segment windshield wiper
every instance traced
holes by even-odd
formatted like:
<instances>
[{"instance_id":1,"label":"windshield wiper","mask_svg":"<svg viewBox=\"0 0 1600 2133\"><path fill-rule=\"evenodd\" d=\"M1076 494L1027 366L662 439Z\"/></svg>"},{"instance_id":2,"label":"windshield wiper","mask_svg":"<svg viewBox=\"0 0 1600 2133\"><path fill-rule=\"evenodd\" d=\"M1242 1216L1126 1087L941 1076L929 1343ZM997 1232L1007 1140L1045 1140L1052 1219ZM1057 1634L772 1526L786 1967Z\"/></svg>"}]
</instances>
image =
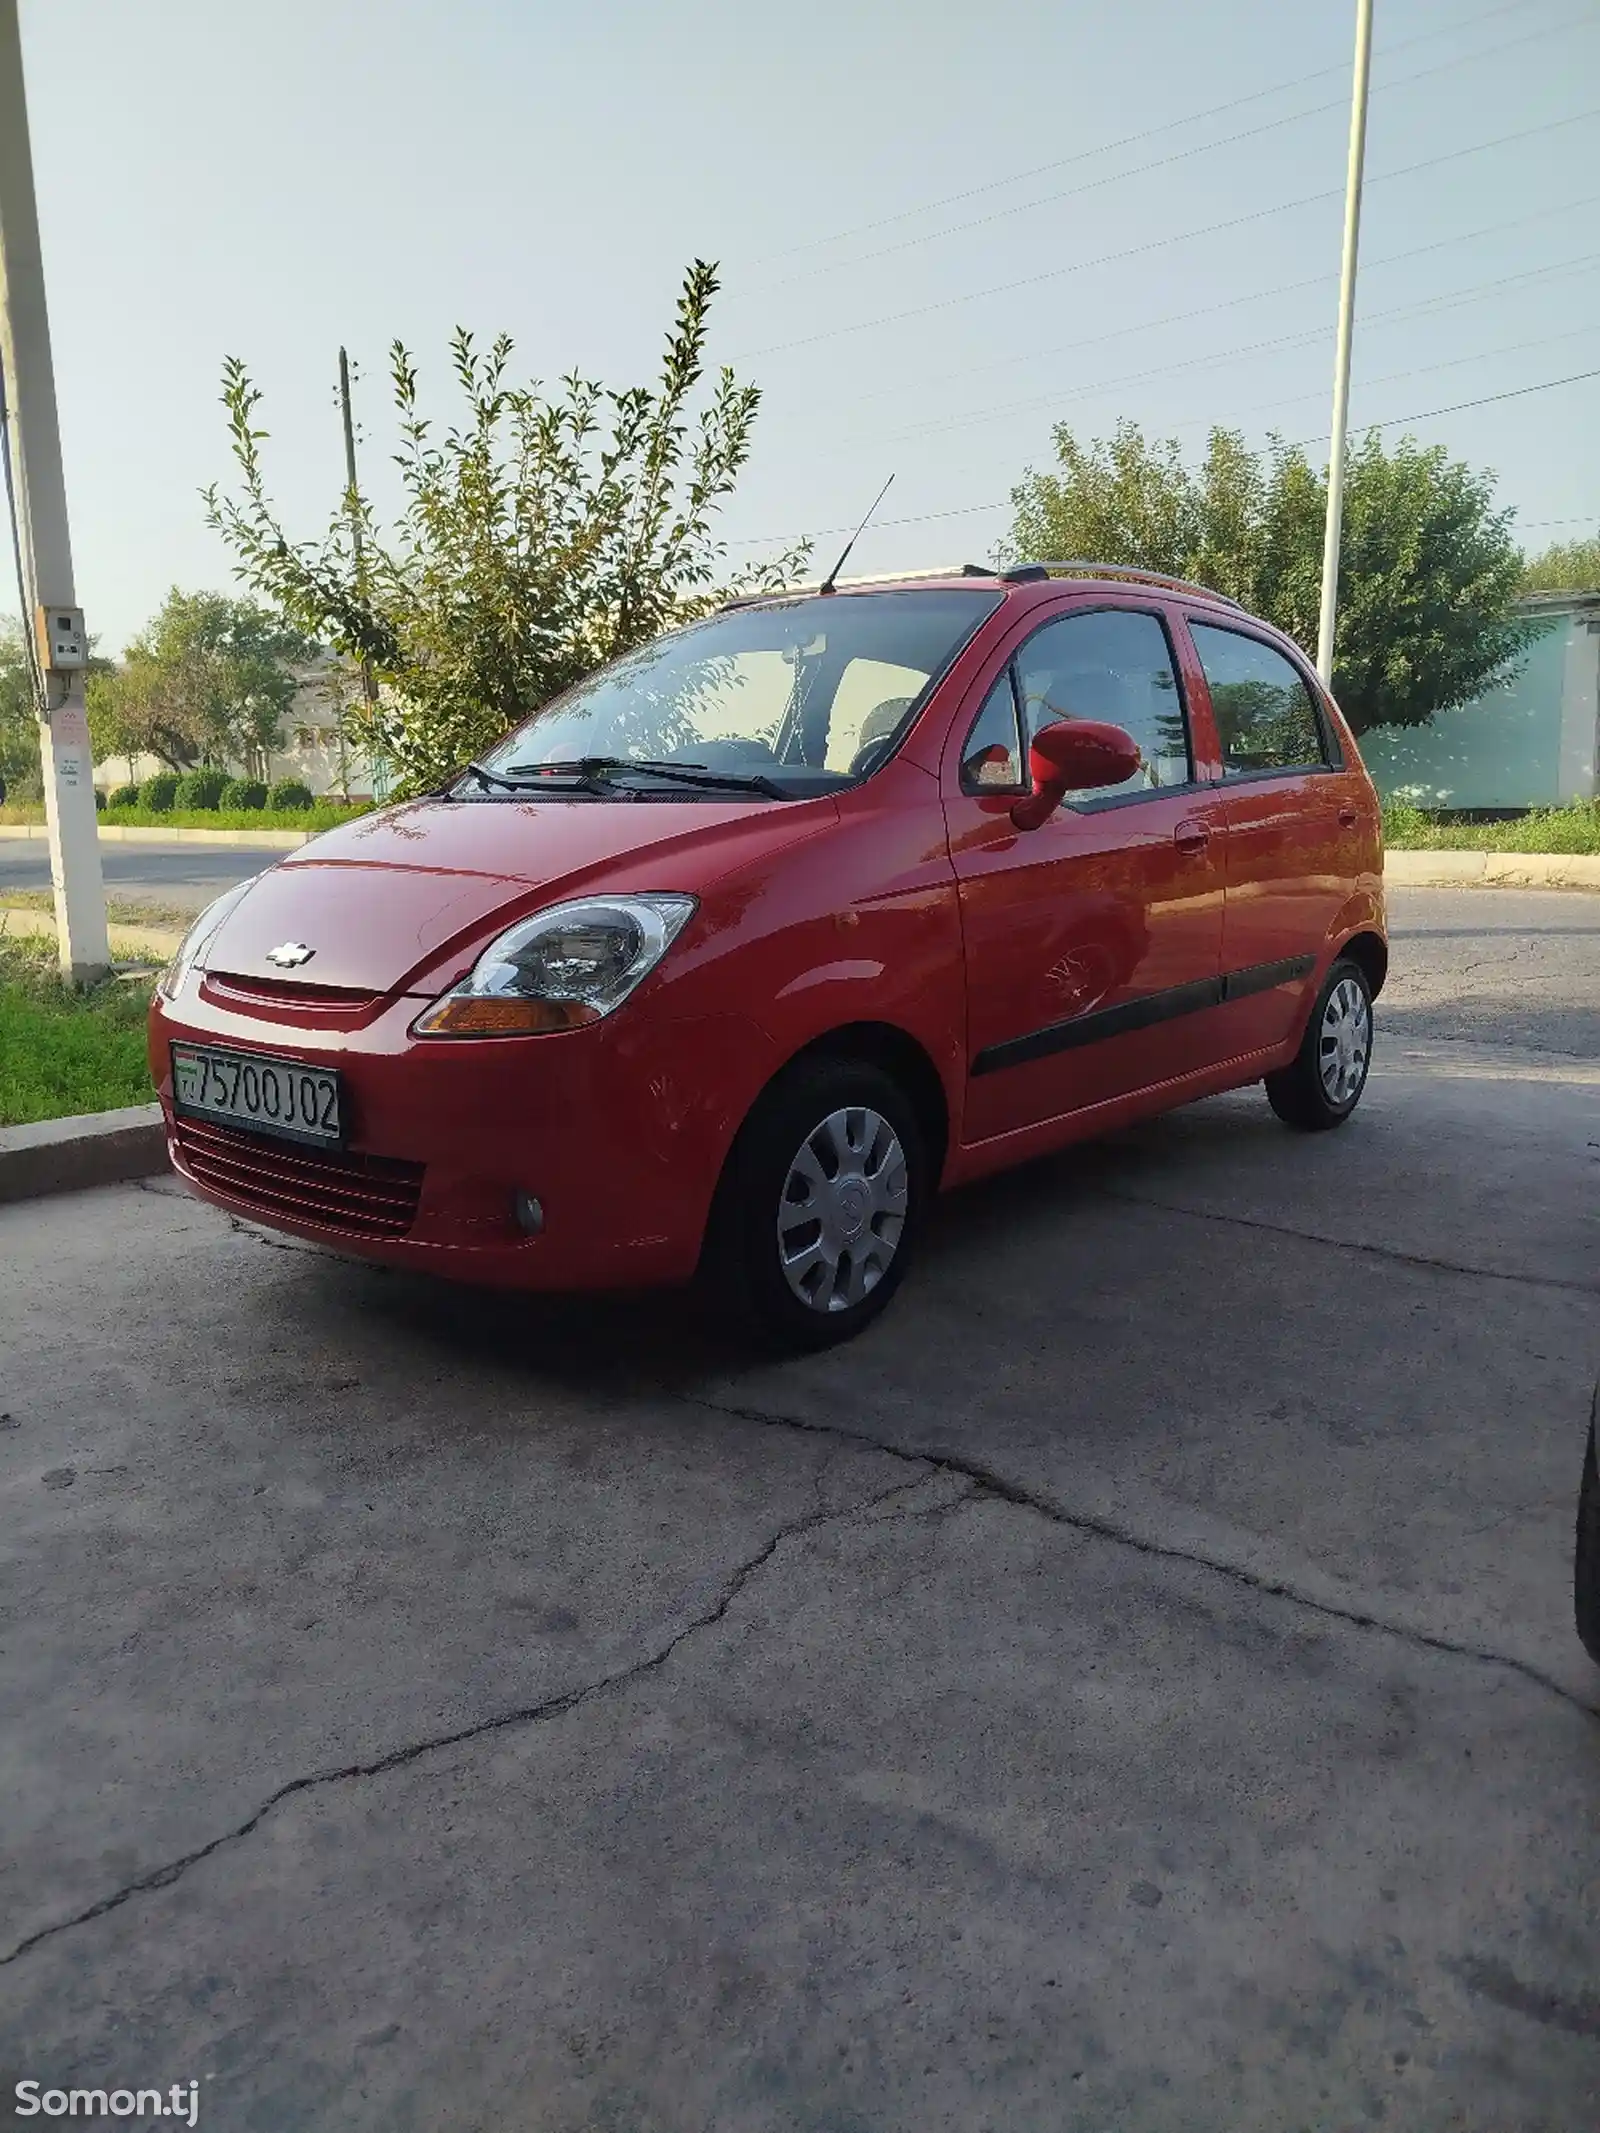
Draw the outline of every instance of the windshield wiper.
<instances>
[{"instance_id":1,"label":"windshield wiper","mask_svg":"<svg viewBox=\"0 0 1600 2133\"><path fill-rule=\"evenodd\" d=\"M510 790L521 790L522 780L504 776L475 761L468 761L459 775L473 775L486 787L497 786Z\"/></svg>"},{"instance_id":2,"label":"windshield wiper","mask_svg":"<svg viewBox=\"0 0 1600 2133\"><path fill-rule=\"evenodd\" d=\"M680 762L667 763L610 756L594 756L543 765L512 764L507 782L514 782L520 791L538 783L540 772L554 777L569 776L610 782L609 774L619 771L639 772L671 782L697 787L759 793L775 800L786 800L791 796L784 787L764 775L715 770L707 766ZM516 778L518 772L533 774Z\"/></svg>"},{"instance_id":3,"label":"windshield wiper","mask_svg":"<svg viewBox=\"0 0 1600 2133\"><path fill-rule=\"evenodd\" d=\"M596 767L605 765L609 759L598 758L580 763L561 763L544 766L514 765L505 773L494 771L475 761L468 762L462 775L473 774L487 787L494 786L521 796L534 792L541 786L554 790L582 790L603 796L616 790L593 773Z\"/></svg>"}]
</instances>

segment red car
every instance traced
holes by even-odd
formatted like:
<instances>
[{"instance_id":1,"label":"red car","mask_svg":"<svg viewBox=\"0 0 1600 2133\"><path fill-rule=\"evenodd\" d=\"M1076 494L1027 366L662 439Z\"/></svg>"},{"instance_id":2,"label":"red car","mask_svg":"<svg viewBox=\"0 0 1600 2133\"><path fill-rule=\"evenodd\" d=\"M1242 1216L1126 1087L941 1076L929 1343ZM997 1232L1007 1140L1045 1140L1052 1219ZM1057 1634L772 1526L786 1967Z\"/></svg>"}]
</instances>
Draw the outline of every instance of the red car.
<instances>
[{"instance_id":1,"label":"red car","mask_svg":"<svg viewBox=\"0 0 1600 2133\"><path fill-rule=\"evenodd\" d=\"M1294 643L1220 596L1182 582L1100 566L1028 564L745 599L611 664L547 705L443 789L330 832L210 906L165 976L151 1015L150 1050L177 1170L204 1199L261 1223L346 1251L471 1282L559 1290L706 1281L767 1336L814 1346L854 1335L893 1295L935 1192L1207 1094L1262 1080L1280 1118L1311 1130L1342 1124L1362 1095L1386 953L1378 802L1348 729Z\"/></svg>"}]
</instances>

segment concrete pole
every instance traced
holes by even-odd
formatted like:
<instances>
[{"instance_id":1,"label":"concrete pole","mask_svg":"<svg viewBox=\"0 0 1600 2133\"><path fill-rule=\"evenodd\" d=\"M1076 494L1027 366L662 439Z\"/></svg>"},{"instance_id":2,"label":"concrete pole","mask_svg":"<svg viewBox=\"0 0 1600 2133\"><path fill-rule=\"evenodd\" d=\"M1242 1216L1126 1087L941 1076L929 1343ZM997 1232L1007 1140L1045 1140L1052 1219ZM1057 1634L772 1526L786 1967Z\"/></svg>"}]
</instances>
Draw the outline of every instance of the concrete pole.
<instances>
[{"instance_id":1,"label":"concrete pole","mask_svg":"<svg viewBox=\"0 0 1600 2133\"><path fill-rule=\"evenodd\" d=\"M1373 0L1357 0L1356 38L1334 388L1317 657L1317 670L1325 686L1332 687L1346 460L1348 408L1370 64Z\"/></svg>"},{"instance_id":2,"label":"concrete pole","mask_svg":"<svg viewBox=\"0 0 1600 2133\"><path fill-rule=\"evenodd\" d=\"M24 87L17 0L0 0L0 359L6 382L6 415L19 513L24 572L34 608L75 608L73 572ZM110 957L82 668L54 670L40 647L44 701L40 708L41 755L60 957L63 973L79 985L106 973ZM36 613L23 615L24 632L35 632Z\"/></svg>"}]
</instances>

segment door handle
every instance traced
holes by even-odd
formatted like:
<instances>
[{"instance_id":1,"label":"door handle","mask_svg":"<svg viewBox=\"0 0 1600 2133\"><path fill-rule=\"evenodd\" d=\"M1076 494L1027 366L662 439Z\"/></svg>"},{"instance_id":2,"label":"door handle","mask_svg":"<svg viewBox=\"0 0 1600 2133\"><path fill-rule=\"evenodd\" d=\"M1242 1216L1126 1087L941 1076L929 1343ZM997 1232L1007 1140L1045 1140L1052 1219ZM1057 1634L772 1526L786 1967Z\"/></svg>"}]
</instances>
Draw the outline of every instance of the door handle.
<instances>
[{"instance_id":1,"label":"door handle","mask_svg":"<svg viewBox=\"0 0 1600 2133\"><path fill-rule=\"evenodd\" d=\"M1174 833L1175 846L1181 853L1192 854L1203 851L1210 843L1210 829L1203 823L1196 820L1186 820L1178 824Z\"/></svg>"},{"instance_id":2,"label":"door handle","mask_svg":"<svg viewBox=\"0 0 1600 2133\"><path fill-rule=\"evenodd\" d=\"M1341 825L1348 828L1356 825L1358 818L1358 811L1353 803L1346 802L1340 805L1338 812L1338 820Z\"/></svg>"}]
</instances>

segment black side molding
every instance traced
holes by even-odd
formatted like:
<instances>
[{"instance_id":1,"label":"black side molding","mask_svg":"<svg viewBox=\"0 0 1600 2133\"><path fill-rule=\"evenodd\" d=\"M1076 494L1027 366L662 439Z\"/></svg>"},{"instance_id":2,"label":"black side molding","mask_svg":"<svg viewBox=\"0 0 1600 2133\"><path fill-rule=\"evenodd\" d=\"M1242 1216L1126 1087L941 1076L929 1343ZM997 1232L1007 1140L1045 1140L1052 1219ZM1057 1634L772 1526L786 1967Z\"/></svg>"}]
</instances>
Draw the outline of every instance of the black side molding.
<instances>
[{"instance_id":1,"label":"black side molding","mask_svg":"<svg viewBox=\"0 0 1600 2133\"><path fill-rule=\"evenodd\" d=\"M985 1048L974 1057L970 1071L974 1077L1018 1066L1058 1053L1152 1026L1301 979L1315 969L1315 956L1304 955L1170 988L1047 1026L1022 1036Z\"/></svg>"},{"instance_id":2,"label":"black side molding","mask_svg":"<svg viewBox=\"0 0 1600 2133\"><path fill-rule=\"evenodd\" d=\"M1270 963L1251 966L1225 975L1222 981L1224 999L1242 998L1307 976L1315 968L1315 956L1303 955Z\"/></svg>"}]
</instances>

